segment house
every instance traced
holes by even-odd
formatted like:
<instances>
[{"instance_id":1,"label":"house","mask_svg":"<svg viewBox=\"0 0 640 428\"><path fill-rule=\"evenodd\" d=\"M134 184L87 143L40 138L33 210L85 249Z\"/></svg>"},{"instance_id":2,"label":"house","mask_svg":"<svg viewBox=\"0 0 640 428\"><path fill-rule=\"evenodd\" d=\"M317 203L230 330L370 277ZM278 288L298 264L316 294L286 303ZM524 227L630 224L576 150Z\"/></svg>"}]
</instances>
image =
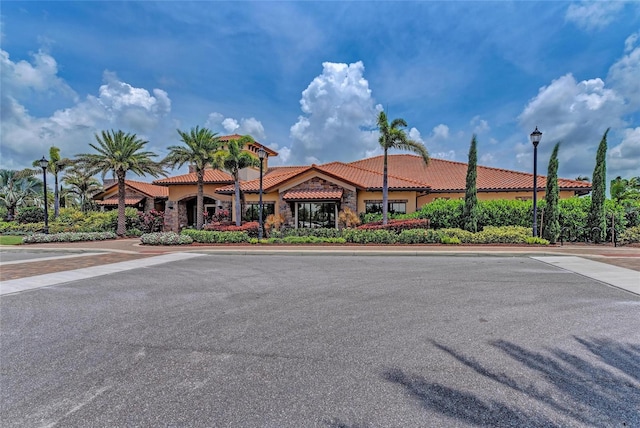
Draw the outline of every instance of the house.
<instances>
[{"instance_id":1,"label":"house","mask_svg":"<svg viewBox=\"0 0 640 428\"><path fill-rule=\"evenodd\" d=\"M148 212L151 210L161 211L165 211L165 203L169 196L169 192L167 188L163 186L159 186L149 183L131 180L126 179L125 182L125 206L137 208L139 211ZM105 181L103 191L95 195L93 198L97 205L104 210L116 209L118 205L118 186L116 180Z\"/></svg>"},{"instance_id":2,"label":"house","mask_svg":"<svg viewBox=\"0 0 640 428\"><path fill-rule=\"evenodd\" d=\"M334 162L318 165L269 167L265 162L263 180L263 215L281 214L289 227L337 227L338 213L346 207L359 214L382 211L383 155L347 163ZM433 158L426 168L420 156L407 154L388 155L388 210L392 213L410 213L438 198L464 198L466 182L467 164ZM478 199L533 199L533 174L497 168L477 166L477 183ZM165 230L177 230L195 224L196 174L192 172L186 174L153 181L157 186L167 186L169 194L165 216ZM223 212L233 214L234 185L232 177L226 172L211 169L205 171L205 210L209 216ZM257 220L260 188L259 170L247 167L240 184L243 197L243 220ZM591 192L591 183L559 178L560 199ZM537 195L540 200L545 196L546 177L537 176ZM255 154L260 147L267 148L256 142L245 149ZM268 150L269 157L277 156L276 152Z\"/></svg>"}]
</instances>

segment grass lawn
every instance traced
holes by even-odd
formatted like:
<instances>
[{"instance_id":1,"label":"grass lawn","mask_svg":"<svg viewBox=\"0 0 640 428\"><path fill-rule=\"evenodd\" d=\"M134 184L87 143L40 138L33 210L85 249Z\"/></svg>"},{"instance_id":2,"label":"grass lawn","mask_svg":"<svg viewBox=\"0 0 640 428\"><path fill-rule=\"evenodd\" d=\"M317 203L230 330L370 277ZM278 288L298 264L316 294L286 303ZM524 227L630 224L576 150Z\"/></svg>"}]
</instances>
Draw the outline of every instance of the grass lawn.
<instances>
[{"instance_id":1,"label":"grass lawn","mask_svg":"<svg viewBox=\"0 0 640 428\"><path fill-rule=\"evenodd\" d=\"M0 235L0 245L17 245L22 244L22 236L2 235Z\"/></svg>"}]
</instances>

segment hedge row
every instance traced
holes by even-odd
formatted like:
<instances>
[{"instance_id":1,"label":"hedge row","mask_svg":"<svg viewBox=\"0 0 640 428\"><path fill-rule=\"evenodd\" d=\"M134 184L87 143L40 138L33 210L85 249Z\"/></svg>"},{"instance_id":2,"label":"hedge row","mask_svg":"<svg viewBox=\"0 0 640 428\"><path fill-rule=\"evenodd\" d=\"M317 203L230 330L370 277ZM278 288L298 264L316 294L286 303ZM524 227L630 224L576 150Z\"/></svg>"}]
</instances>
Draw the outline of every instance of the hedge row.
<instances>
[{"instance_id":1,"label":"hedge row","mask_svg":"<svg viewBox=\"0 0 640 428\"><path fill-rule=\"evenodd\" d=\"M39 243L62 242L98 241L113 239L117 239L117 235L113 232L86 232L84 233L57 233L49 234L37 233L23 237L23 243Z\"/></svg>"},{"instance_id":2,"label":"hedge row","mask_svg":"<svg viewBox=\"0 0 640 428\"><path fill-rule=\"evenodd\" d=\"M480 230L489 227L513 226L530 227L532 223L533 211L532 201L507 200L487 200L478 202L478 226ZM588 196L563 199L559 200L560 222L565 239L584 240L589 236L590 232L586 227L588 215L592 199ZM395 218L422 218L430 220L431 229L454 228L463 228L462 212L464 201L460 199L452 200L439 199L425 205L419 210L412 214L397 216ZM612 200L606 200L605 205L605 212L607 219L607 240L611 240L611 227L614 226L617 235L621 234L628 227L640 226L640 201L628 201L623 204L619 204ZM542 226L546 205L545 200L540 200L538 204L538 225Z\"/></svg>"}]
</instances>

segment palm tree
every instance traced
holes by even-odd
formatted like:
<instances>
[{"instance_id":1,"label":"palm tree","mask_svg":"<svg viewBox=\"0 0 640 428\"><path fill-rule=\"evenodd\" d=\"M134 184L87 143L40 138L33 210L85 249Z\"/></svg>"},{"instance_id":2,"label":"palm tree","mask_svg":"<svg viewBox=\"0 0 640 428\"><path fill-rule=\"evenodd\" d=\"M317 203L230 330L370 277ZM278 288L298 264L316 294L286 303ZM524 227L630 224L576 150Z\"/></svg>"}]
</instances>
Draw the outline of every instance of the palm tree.
<instances>
[{"instance_id":1,"label":"palm tree","mask_svg":"<svg viewBox=\"0 0 640 428\"><path fill-rule=\"evenodd\" d=\"M55 146L51 146L49 152L49 163L47 169L54 177L54 218L57 218L59 214L60 203L58 175L74 162L70 159L60 157L60 149ZM33 162L32 166L36 167L40 167L40 159Z\"/></svg>"},{"instance_id":2,"label":"palm tree","mask_svg":"<svg viewBox=\"0 0 640 428\"><path fill-rule=\"evenodd\" d=\"M102 187L101 183L83 168L79 165L75 165L71 168L70 168L63 178L63 182L69 187L64 190L75 196L80 206L81 212L87 212L92 206L92 197L101 191Z\"/></svg>"},{"instance_id":3,"label":"palm tree","mask_svg":"<svg viewBox=\"0 0 640 428\"><path fill-rule=\"evenodd\" d=\"M387 153L389 149L393 148L411 151L421 156L424 162L425 166L428 165L430 159L426 147L422 144L410 139L406 134L403 128L407 127L406 120L399 118L395 119L389 124L387 117L383 110L379 112L378 119L378 124L380 135L379 142L384 151L383 176L383 199L382 203L383 215L383 224L387 225L388 217L388 166Z\"/></svg>"},{"instance_id":4,"label":"palm tree","mask_svg":"<svg viewBox=\"0 0 640 428\"><path fill-rule=\"evenodd\" d=\"M23 205L36 205L40 202L39 195L43 190L43 183L33 176L33 170L26 169L21 171L9 170L0 170L0 206L7 208L6 221L12 221L15 217L17 208Z\"/></svg>"},{"instance_id":5,"label":"palm tree","mask_svg":"<svg viewBox=\"0 0 640 428\"><path fill-rule=\"evenodd\" d=\"M203 227L204 211L204 172L206 167L209 166L214 169L223 167L219 156L216 156L220 148L221 143L216 134L206 128L200 129L197 125L196 127L191 129L189 133L179 130L177 130L185 146L169 146L169 153L162 162L166 165L174 168L183 166L184 164L189 163L194 167L197 178L197 192L196 227L199 231Z\"/></svg>"},{"instance_id":6,"label":"palm tree","mask_svg":"<svg viewBox=\"0 0 640 428\"><path fill-rule=\"evenodd\" d=\"M259 167L260 164L259 159L242 150L245 145L254 141L251 136L246 135L238 139L232 139L228 141L227 150L217 153L221 158L224 169L230 172L234 179L235 199L235 221L237 226L241 226L241 211L240 196L239 171L244 168L251 167Z\"/></svg>"},{"instance_id":7,"label":"palm tree","mask_svg":"<svg viewBox=\"0 0 640 428\"><path fill-rule=\"evenodd\" d=\"M99 153L77 154L77 160L91 175L101 172L103 178L109 172L113 172L117 180L118 186L118 220L116 233L120 236L124 236L126 232L125 203L125 183L126 173L130 171L140 176L147 174L156 177L161 175L166 176L163 166L151 159L158 156L154 153L142 150L148 142L141 139L134 134L111 130L112 131L102 131L100 135L94 134L98 144L88 144Z\"/></svg>"}]
</instances>

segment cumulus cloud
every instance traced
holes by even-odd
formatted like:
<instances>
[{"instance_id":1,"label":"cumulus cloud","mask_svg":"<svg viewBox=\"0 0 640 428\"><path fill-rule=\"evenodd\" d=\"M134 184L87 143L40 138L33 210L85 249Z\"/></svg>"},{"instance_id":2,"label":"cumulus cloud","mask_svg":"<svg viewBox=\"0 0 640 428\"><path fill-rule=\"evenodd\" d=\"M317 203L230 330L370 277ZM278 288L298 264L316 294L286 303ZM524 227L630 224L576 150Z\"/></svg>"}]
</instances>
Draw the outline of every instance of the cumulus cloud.
<instances>
[{"instance_id":1,"label":"cumulus cloud","mask_svg":"<svg viewBox=\"0 0 640 428\"><path fill-rule=\"evenodd\" d=\"M337 152L342 159L348 161L358 159L376 152L378 145L378 133L375 129L377 116L380 106L375 105L368 82L364 77L364 65L360 61L351 64L324 62L322 73L314 79L302 93L300 103L303 115L299 116L298 120L290 129L290 136L293 141L290 150L290 157L293 163L317 163L335 160Z\"/></svg>"},{"instance_id":2,"label":"cumulus cloud","mask_svg":"<svg viewBox=\"0 0 640 428\"><path fill-rule=\"evenodd\" d=\"M490 131L490 127L488 123L489 122L485 120L480 118L480 116L474 116L470 122L470 124L473 128L473 133L478 134L485 133L489 131Z\"/></svg>"},{"instance_id":3,"label":"cumulus cloud","mask_svg":"<svg viewBox=\"0 0 640 428\"><path fill-rule=\"evenodd\" d=\"M94 134L105 129L121 129L126 132L132 132L153 142L153 137L157 137L160 146L164 146L167 126L162 119L170 113L171 101L167 93L160 89L148 90L135 87L118 79L117 74L106 71L103 76L103 84L99 87L97 95L87 95L84 100L74 99L70 106L56 110L51 115L33 116L21 98L28 99L29 95L17 89L28 88L38 94L53 90L72 91L58 75L55 59L40 51L35 57L33 65L23 62L13 63L3 52L2 57L3 92L0 99L2 110L0 125L1 146L0 150L2 167L17 169L29 166L33 160L41 157L53 145L60 147L63 156L73 157L76 153L88 152L88 143L95 141ZM5 91L5 83L10 90Z\"/></svg>"},{"instance_id":4,"label":"cumulus cloud","mask_svg":"<svg viewBox=\"0 0 640 428\"><path fill-rule=\"evenodd\" d=\"M254 117L237 119L225 116L218 112L214 112L209 115L205 126L210 127L215 132L222 134L230 134L251 135L256 140L262 143L265 143L266 136L264 127L262 123Z\"/></svg>"},{"instance_id":5,"label":"cumulus cloud","mask_svg":"<svg viewBox=\"0 0 640 428\"><path fill-rule=\"evenodd\" d=\"M26 94L27 90L52 94L56 93L60 93L66 96L75 97L75 92L57 75L58 71L58 66L56 60L49 54L41 50L36 53L31 55L32 59L32 63L22 60L15 62L11 60L8 52L0 49L0 63L2 90L5 95L19 97Z\"/></svg>"},{"instance_id":6,"label":"cumulus cloud","mask_svg":"<svg viewBox=\"0 0 640 428\"><path fill-rule=\"evenodd\" d=\"M630 128L624 130L622 140L619 144L612 147L609 144L608 159L608 168L613 171L620 172L615 174L625 177L640 176L640 127Z\"/></svg>"},{"instance_id":7,"label":"cumulus cloud","mask_svg":"<svg viewBox=\"0 0 640 428\"><path fill-rule=\"evenodd\" d=\"M624 2L611 1L583 1L583 2L571 4L568 8L565 17L568 22L572 22L582 29L590 31L602 29L609 25L624 6Z\"/></svg>"},{"instance_id":8,"label":"cumulus cloud","mask_svg":"<svg viewBox=\"0 0 640 428\"><path fill-rule=\"evenodd\" d=\"M540 88L537 96L530 100L519 117L519 121L524 129L532 129L538 125L543 133L543 144L538 148L544 153L549 152L557 140L563 142L559 157L561 170L570 175L589 175L595 162L595 151L602 135L607 128L611 128L608 139L610 148L613 143L615 148L609 151L611 173L622 175L634 174L631 168L631 163L640 164L637 128L628 128L628 119L638 114L640 100L640 48L635 46L637 39L632 37L627 39L625 46L625 55L612 65L605 80L598 78L577 81L572 74L568 74L554 80L547 86ZM531 144L523 143L516 145L516 158L523 168L531 164Z\"/></svg>"}]
</instances>

